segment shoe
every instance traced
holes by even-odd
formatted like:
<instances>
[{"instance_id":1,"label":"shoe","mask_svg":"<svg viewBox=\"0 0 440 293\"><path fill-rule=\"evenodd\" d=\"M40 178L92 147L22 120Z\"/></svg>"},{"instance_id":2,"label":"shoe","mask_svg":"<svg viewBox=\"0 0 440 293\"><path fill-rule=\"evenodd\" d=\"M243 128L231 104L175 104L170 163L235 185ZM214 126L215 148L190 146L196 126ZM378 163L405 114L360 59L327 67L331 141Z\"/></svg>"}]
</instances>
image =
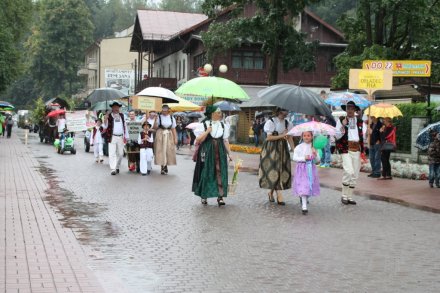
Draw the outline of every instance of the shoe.
<instances>
[{"instance_id":1,"label":"shoe","mask_svg":"<svg viewBox=\"0 0 440 293\"><path fill-rule=\"evenodd\" d=\"M119 174L120 170L119 172L119 169L116 169L116 173Z\"/></svg>"},{"instance_id":2,"label":"shoe","mask_svg":"<svg viewBox=\"0 0 440 293\"><path fill-rule=\"evenodd\" d=\"M207 199L203 198L202 197L201 202L203 205L207 205Z\"/></svg>"},{"instance_id":3,"label":"shoe","mask_svg":"<svg viewBox=\"0 0 440 293\"><path fill-rule=\"evenodd\" d=\"M117 173L114 169L112 172L111 170L111 175L116 175Z\"/></svg>"},{"instance_id":4,"label":"shoe","mask_svg":"<svg viewBox=\"0 0 440 293\"><path fill-rule=\"evenodd\" d=\"M142 173L142 176L146 176L147 174L146 173Z\"/></svg>"},{"instance_id":5,"label":"shoe","mask_svg":"<svg viewBox=\"0 0 440 293\"><path fill-rule=\"evenodd\" d=\"M162 165L161 170L161 175L165 175L166 174L165 171L164 167Z\"/></svg>"},{"instance_id":6,"label":"shoe","mask_svg":"<svg viewBox=\"0 0 440 293\"><path fill-rule=\"evenodd\" d=\"M303 215L307 215L308 214L308 210L306 209L302 209L302 213Z\"/></svg>"},{"instance_id":7,"label":"shoe","mask_svg":"<svg viewBox=\"0 0 440 293\"><path fill-rule=\"evenodd\" d=\"M273 196L273 193L269 192L269 194L268 192L269 202L275 202L275 200Z\"/></svg>"},{"instance_id":8,"label":"shoe","mask_svg":"<svg viewBox=\"0 0 440 293\"><path fill-rule=\"evenodd\" d=\"M432 188L434 187L433 183L429 183L429 187Z\"/></svg>"},{"instance_id":9,"label":"shoe","mask_svg":"<svg viewBox=\"0 0 440 293\"><path fill-rule=\"evenodd\" d=\"M344 197L341 197L341 203L345 205L348 205L349 203L349 202L348 198Z\"/></svg>"},{"instance_id":10,"label":"shoe","mask_svg":"<svg viewBox=\"0 0 440 293\"><path fill-rule=\"evenodd\" d=\"M105 161L102 159L100 159L100 163L103 163Z\"/></svg>"},{"instance_id":11,"label":"shoe","mask_svg":"<svg viewBox=\"0 0 440 293\"><path fill-rule=\"evenodd\" d=\"M385 180L390 180L394 179L390 176L391 177L386 177Z\"/></svg>"},{"instance_id":12,"label":"shoe","mask_svg":"<svg viewBox=\"0 0 440 293\"><path fill-rule=\"evenodd\" d=\"M373 177L375 175L372 173L367 176L368 177Z\"/></svg>"},{"instance_id":13,"label":"shoe","mask_svg":"<svg viewBox=\"0 0 440 293\"><path fill-rule=\"evenodd\" d=\"M348 200L348 204L355 205L357 204L356 201L350 198Z\"/></svg>"},{"instance_id":14,"label":"shoe","mask_svg":"<svg viewBox=\"0 0 440 293\"><path fill-rule=\"evenodd\" d=\"M100 161L96 160L94 161L97 163Z\"/></svg>"},{"instance_id":15,"label":"shoe","mask_svg":"<svg viewBox=\"0 0 440 293\"><path fill-rule=\"evenodd\" d=\"M222 197L219 197L217 200L219 206L225 205L225 203Z\"/></svg>"},{"instance_id":16,"label":"shoe","mask_svg":"<svg viewBox=\"0 0 440 293\"><path fill-rule=\"evenodd\" d=\"M164 166L164 170L165 174L168 174L168 170L167 166Z\"/></svg>"},{"instance_id":17,"label":"shoe","mask_svg":"<svg viewBox=\"0 0 440 293\"><path fill-rule=\"evenodd\" d=\"M150 175L151 171L149 169L147 172L147 175Z\"/></svg>"},{"instance_id":18,"label":"shoe","mask_svg":"<svg viewBox=\"0 0 440 293\"><path fill-rule=\"evenodd\" d=\"M286 203L282 200L282 196L280 192L279 194L277 191L277 197L276 201L277 199L277 204L280 205L284 206L285 204ZM281 200L278 199L281 198Z\"/></svg>"},{"instance_id":19,"label":"shoe","mask_svg":"<svg viewBox=\"0 0 440 293\"><path fill-rule=\"evenodd\" d=\"M372 178L379 178L382 176L378 174L374 174L373 173Z\"/></svg>"}]
</instances>

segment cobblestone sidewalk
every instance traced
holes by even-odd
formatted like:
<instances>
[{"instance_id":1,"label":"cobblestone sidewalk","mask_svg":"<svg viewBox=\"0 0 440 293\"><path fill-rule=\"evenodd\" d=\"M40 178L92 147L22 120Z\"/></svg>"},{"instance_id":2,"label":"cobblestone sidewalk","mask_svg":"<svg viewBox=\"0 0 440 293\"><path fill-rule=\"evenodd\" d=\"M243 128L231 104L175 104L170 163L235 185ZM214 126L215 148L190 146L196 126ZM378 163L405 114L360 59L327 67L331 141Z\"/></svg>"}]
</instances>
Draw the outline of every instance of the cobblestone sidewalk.
<instances>
[{"instance_id":1,"label":"cobblestone sidewalk","mask_svg":"<svg viewBox=\"0 0 440 293\"><path fill-rule=\"evenodd\" d=\"M0 292L102 292L101 288L93 273L86 265L86 257L71 229L65 229L61 225L57 214L47 206L43 200L46 195L45 191L50 187L38 171L39 164L32 156L31 152L14 133L10 139L0 139L0 207L1 211L0 226L1 241L0 246L0 257L3 261L0 267Z\"/></svg>"}]
</instances>

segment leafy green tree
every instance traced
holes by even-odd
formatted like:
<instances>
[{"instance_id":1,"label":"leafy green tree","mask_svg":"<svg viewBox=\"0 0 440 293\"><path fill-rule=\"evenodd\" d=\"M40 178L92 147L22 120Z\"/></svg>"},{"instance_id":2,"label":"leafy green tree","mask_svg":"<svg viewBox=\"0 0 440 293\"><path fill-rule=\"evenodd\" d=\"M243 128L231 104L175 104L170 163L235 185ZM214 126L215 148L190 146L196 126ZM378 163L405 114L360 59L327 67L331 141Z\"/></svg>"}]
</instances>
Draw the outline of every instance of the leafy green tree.
<instances>
[{"instance_id":1,"label":"leafy green tree","mask_svg":"<svg viewBox=\"0 0 440 293\"><path fill-rule=\"evenodd\" d=\"M278 67L281 61L284 72L294 68L299 68L305 71L309 71L315 68L315 58L314 54L317 43L305 43L305 35L295 29L295 24L298 19L296 16L303 11L306 5L316 1L298 0L272 0L274 1L260 0L255 1L245 0L238 1L230 0L206 0L202 7L208 16L213 17L217 15L219 6L224 7L234 6L231 19L225 22L215 21L211 24L208 31L202 34L202 38L208 54L208 59L212 59L216 55L232 48L240 47L245 44L261 44L261 51L269 56L269 62L268 66L269 70L268 81L269 84L276 84L278 77ZM258 9L256 15L248 18L242 16L244 6L254 4Z\"/></svg>"},{"instance_id":2,"label":"leafy green tree","mask_svg":"<svg viewBox=\"0 0 440 293\"><path fill-rule=\"evenodd\" d=\"M348 85L348 68L361 68L363 59L427 59L433 61L433 80L437 82L440 78L440 36L438 32L440 28L440 0L360 0L355 16L344 15L338 23L342 29L349 44L345 52L336 57L335 62L339 73L332 80L333 87L345 89Z\"/></svg>"},{"instance_id":3,"label":"leafy green tree","mask_svg":"<svg viewBox=\"0 0 440 293\"><path fill-rule=\"evenodd\" d=\"M360 0L321 0L321 1L308 7L311 10L315 13L321 18L333 26L338 27L337 20L343 15L354 15L356 12L356 8Z\"/></svg>"},{"instance_id":4,"label":"leafy green tree","mask_svg":"<svg viewBox=\"0 0 440 293\"><path fill-rule=\"evenodd\" d=\"M20 57L19 45L28 27L33 4L32 5L32 0L2 0L0 12L0 92L3 92L9 84L11 84L20 73L22 68L22 60Z\"/></svg>"},{"instance_id":5,"label":"leafy green tree","mask_svg":"<svg viewBox=\"0 0 440 293\"><path fill-rule=\"evenodd\" d=\"M76 89L80 87L80 80L77 74L78 69L83 62L83 56L85 48L90 45L92 39L93 27L90 17L90 12L83 0L42 0L40 18L37 23L29 40L27 46L31 56L31 63L30 70L40 89L42 94L46 96L57 96L62 94L70 96Z\"/></svg>"},{"instance_id":6,"label":"leafy green tree","mask_svg":"<svg viewBox=\"0 0 440 293\"><path fill-rule=\"evenodd\" d=\"M38 97L34 102L33 105L32 110L33 108L32 115L32 121L34 124L38 124L44 119L46 111L46 107L44 101L42 97Z\"/></svg>"},{"instance_id":7,"label":"leafy green tree","mask_svg":"<svg viewBox=\"0 0 440 293\"><path fill-rule=\"evenodd\" d=\"M168 11L187 12L202 12L202 6L203 0L182 0L178 1L174 0L162 0L159 5L159 9Z\"/></svg>"}]
</instances>

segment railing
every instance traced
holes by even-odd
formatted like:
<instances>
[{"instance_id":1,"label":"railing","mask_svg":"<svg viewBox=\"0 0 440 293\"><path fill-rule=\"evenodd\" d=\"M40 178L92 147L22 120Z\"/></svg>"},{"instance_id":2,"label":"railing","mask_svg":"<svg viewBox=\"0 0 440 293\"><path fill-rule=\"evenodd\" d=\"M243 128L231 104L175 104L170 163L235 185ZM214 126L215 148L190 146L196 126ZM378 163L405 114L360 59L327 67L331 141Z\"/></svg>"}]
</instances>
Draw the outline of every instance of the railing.
<instances>
[{"instance_id":1,"label":"railing","mask_svg":"<svg viewBox=\"0 0 440 293\"><path fill-rule=\"evenodd\" d=\"M144 89L148 87L162 87L166 88L170 90L176 90L177 88L177 79L175 78L150 78L148 79L142 80L137 84L136 89L136 93L137 93Z\"/></svg>"}]
</instances>

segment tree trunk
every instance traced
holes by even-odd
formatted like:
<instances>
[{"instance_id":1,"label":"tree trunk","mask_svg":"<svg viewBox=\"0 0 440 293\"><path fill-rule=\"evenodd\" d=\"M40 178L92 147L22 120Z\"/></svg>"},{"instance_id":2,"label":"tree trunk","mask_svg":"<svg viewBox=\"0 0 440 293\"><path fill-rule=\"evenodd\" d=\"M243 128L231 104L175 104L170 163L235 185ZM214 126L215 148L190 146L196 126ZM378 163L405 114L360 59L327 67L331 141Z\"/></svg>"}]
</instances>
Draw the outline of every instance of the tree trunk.
<instances>
[{"instance_id":1,"label":"tree trunk","mask_svg":"<svg viewBox=\"0 0 440 293\"><path fill-rule=\"evenodd\" d=\"M372 44L372 34L371 15L371 8L370 1L368 0L362 3L365 9L365 16L364 16L366 35L366 42L368 47L370 47Z\"/></svg>"},{"instance_id":2,"label":"tree trunk","mask_svg":"<svg viewBox=\"0 0 440 293\"><path fill-rule=\"evenodd\" d=\"M375 24L375 44L383 45L384 43L384 19L386 14L385 7L381 6L380 6L377 11L376 13Z\"/></svg>"},{"instance_id":3,"label":"tree trunk","mask_svg":"<svg viewBox=\"0 0 440 293\"><path fill-rule=\"evenodd\" d=\"M278 75L279 55L279 44L276 44L276 46L274 46L274 51L269 56L269 71L268 82L269 86L272 85L277 84L278 80Z\"/></svg>"}]
</instances>

